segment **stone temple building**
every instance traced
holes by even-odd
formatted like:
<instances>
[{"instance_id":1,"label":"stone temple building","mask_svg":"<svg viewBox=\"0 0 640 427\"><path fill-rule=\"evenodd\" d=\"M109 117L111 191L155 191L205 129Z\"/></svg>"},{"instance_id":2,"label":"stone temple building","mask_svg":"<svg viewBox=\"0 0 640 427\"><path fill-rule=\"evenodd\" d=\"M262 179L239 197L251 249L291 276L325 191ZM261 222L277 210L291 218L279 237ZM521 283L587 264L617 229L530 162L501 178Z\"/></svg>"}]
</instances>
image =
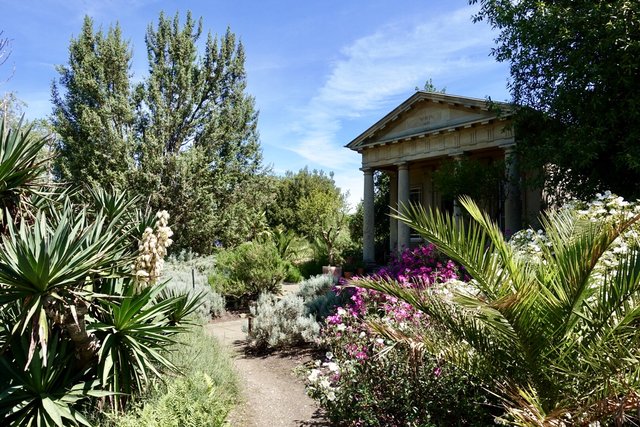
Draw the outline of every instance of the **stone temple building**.
<instances>
[{"instance_id":1,"label":"stone temple building","mask_svg":"<svg viewBox=\"0 0 640 427\"><path fill-rule=\"evenodd\" d=\"M511 125L509 104L489 103L485 100L438 93L418 91L345 146L362 154L362 169L364 176L364 212L363 261L369 264L374 263L374 184L373 173L377 170L390 175L391 208L396 209L403 204L411 202L452 211L455 216L460 214L456 203L446 206L433 181L433 173L446 161L457 160L467 157L488 164L496 160L504 160L506 182L497 189L496 202L488 209L493 218L498 222L505 233L510 234L520 229L524 218L536 218L540 210L540 191L522 189L515 151L515 141ZM391 218L390 225L390 252L395 252L418 242L419 238L412 235L408 226Z\"/></svg>"}]
</instances>

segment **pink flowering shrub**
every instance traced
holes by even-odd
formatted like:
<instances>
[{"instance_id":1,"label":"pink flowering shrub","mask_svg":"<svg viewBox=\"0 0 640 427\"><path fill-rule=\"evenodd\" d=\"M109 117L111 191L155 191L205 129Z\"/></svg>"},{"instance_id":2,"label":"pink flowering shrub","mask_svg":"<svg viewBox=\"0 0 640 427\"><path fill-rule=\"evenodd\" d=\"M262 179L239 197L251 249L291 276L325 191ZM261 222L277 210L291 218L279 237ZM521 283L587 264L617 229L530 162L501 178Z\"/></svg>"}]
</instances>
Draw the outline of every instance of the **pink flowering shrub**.
<instances>
[{"instance_id":1,"label":"pink flowering shrub","mask_svg":"<svg viewBox=\"0 0 640 427\"><path fill-rule=\"evenodd\" d=\"M308 393L324 407L332 420L342 425L361 426L424 426L455 425L489 425L493 419L485 404L492 400L476 380L468 377L452 366L444 364L435 356L418 356L407 349L392 345L369 326L369 321L381 322L417 338L431 332L428 318L409 305L385 294L358 288L356 279L339 291L350 294L349 303L328 316L321 334L320 345L328 350L324 359L316 362L314 367L307 372ZM452 262L440 258L432 245L406 251L377 273L397 280L399 285L424 289L438 287L448 281L460 279L461 270Z\"/></svg>"}]
</instances>

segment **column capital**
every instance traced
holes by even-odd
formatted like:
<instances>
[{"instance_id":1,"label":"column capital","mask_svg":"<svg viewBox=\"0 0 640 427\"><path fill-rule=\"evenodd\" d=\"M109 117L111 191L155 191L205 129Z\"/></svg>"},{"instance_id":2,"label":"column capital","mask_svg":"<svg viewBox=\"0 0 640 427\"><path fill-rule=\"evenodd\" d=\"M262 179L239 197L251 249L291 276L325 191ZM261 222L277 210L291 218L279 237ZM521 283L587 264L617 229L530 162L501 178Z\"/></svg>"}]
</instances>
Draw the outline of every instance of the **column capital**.
<instances>
[{"instance_id":1,"label":"column capital","mask_svg":"<svg viewBox=\"0 0 640 427\"><path fill-rule=\"evenodd\" d=\"M466 153L463 151L458 151L448 154L448 156L456 160L458 160L463 157Z\"/></svg>"},{"instance_id":2,"label":"column capital","mask_svg":"<svg viewBox=\"0 0 640 427\"><path fill-rule=\"evenodd\" d=\"M510 143L503 144L498 147L501 148L505 151L505 154L510 154L514 152L517 146L518 145L514 142L508 142Z\"/></svg>"},{"instance_id":3,"label":"column capital","mask_svg":"<svg viewBox=\"0 0 640 427\"><path fill-rule=\"evenodd\" d=\"M408 162L399 162L394 164L396 167L397 165L398 170L408 170Z\"/></svg>"},{"instance_id":4,"label":"column capital","mask_svg":"<svg viewBox=\"0 0 640 427\"><path fill-rule=\"evenodd\" d=\"M374 169L370 167L363 167L358 170L362 171L365 174L372 174L374 171Z\"/></svg>"}]
</instances>

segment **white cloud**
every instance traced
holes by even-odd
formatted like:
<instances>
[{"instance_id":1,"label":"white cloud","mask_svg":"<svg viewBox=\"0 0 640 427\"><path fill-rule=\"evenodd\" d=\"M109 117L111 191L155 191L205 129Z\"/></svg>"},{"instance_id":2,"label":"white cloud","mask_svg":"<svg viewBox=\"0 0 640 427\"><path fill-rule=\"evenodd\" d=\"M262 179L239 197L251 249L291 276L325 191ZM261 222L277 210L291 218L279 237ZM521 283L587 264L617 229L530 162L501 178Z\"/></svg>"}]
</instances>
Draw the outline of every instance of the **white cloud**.
<instances>
[{"instance_id":1,"label":"white cloud","mask_svg":"<svg viewBox=\"0 0 640 427\"><path fill-rule=\"evenodd\" d=\"M471 23L471 17L476 7L466 7L446 14L432 17L422 22L405 23L384 26L373 33L355 41L341 50L341 58L334 63L323 85L316 94L299 113L299 119L291 125L291 130L296 136L297 143L288 148L311 162L335 171L336 181L341 188L350 192L350 201L353 205L362 198L362 178L358 168L361 156L342 147L349 141L338 139L346 121L359 118L370 119L370 123L360 130L363 131L409 95L414 87L423 85L427 79L432 78L437 86L447 82L482 79L478 76L495 68L495 61L487 55L493 42L493 35L488 26Z\"/></svg>"}]
</instances>

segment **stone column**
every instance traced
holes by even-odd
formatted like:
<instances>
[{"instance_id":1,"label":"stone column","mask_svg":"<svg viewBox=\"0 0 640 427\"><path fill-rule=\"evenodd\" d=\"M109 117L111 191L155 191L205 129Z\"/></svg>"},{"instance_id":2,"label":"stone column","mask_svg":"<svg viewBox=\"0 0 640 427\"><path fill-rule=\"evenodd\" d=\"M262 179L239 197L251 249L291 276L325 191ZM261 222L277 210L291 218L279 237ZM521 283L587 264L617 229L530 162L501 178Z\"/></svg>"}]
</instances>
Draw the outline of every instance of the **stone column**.
<instances>
[{"instance_id":1,"label":"stone column","mask_svg":"<svg viewBox=\"0 0 640 427\"><path fill-rule=\"evenodd\" d=\"M363 218L363 262L368 265L372 265L375 264L374 226L374 189L373 170L370 168L363 168L364 178Z\"/></svg>"},{"instance_id":2,"label":"stone column","mask_svg":"<svg viewBox=\"0 0 640 427\"><path fill-rule=\"evenodd\" d=\"M390 176L390 214L397 214L398 204L398 180L397 173L391 171ZM398 220L394 218L390 218L390 253L393 254L397 253L398 249Z\"/></svg>"},{"instance_id":3,"label":"stone column","mask_svg":"<svg viewBox=\"0 0 640 427\"><path fill-rule=\"evenodd\" d=\"M505 235L509 237L521 228L521 209L522 211L520 192L520 178L518 170L516 147L514 143L508 145L502 146L505 154L505 176L506 180L505 189L505 202L504 206L505 212Z\"/></svg>"},{"instance_id":4,"label":"stone column","mask_svg":"<svg viewBox=\"0 0 640 427\"><path fill-rule=\"evenodd\" d=\"M462 209L459 202L458 197L461 195L458 195L454 197L453 204L453 215L454 221L457 225L462 217ZM451 156L456 163L459 163L462 159L463 153L456 153L451 155Z\"/></svg>"},{"instance_id":5,"label":"stone column","mask_svg":"<svg viewBox=\"0 0 640 427\"><path fill-rule=\"evenodd\" d=\"M403 213L403 205L406 206L409 204L410 187L409 186L409 175L408 164L405 162L398 165L398 208L401 214ZM401 251L410 246L410 228L403 222L398 220L398 251Z\"/></svg>"}]
</instances>

